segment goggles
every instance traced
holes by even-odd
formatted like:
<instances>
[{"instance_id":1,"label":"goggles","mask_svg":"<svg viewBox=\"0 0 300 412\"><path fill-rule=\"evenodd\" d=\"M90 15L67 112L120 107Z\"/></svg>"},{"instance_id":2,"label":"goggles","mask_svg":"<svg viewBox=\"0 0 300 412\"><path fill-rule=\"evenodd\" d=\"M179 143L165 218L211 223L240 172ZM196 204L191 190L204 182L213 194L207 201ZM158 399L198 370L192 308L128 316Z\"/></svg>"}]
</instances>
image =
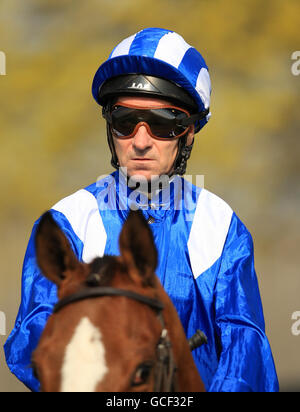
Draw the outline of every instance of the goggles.
<instances>
[{"instance_id":1,"label":"goggles","mask_svg":"<svg viewBox=\"0 0 300 412\"><path fill-rule=\"evenodd\" d=\"M146 127L149 134L156 139L167 139L178 138L184 135L195 121L194 116L189 114L186 110L171 105L161 106L159 108L147 107L140 108L132 105L115 104L110 111L104 111L103 115L111 126L111 130L114 136L120 138L130 138L134 136L140 126L142 125Z\"/></svg>"}]
</instances>

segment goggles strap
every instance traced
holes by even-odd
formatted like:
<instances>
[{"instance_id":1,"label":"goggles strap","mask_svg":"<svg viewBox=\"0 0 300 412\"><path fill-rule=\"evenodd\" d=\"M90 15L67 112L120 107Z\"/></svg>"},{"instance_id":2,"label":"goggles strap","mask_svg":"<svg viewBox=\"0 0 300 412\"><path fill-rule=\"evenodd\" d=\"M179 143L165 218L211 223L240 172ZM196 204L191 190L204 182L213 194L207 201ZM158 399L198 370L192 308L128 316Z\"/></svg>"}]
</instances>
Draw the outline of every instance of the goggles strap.
<instances>
[{"instance_id":1,"label":"goggles strap","mask_svg":"<svg viewBox=\"0 0 300 412\"><path fill-rule=\"evenodd\" d=\"M188 126L195 123L196 121L200 121L201 120L209 114L209 109L205 109L205 110L199 113L193 114L188 117L189 118L183 119L181 120L181 124L184 126Z\"/></svg>"}]
</instances>

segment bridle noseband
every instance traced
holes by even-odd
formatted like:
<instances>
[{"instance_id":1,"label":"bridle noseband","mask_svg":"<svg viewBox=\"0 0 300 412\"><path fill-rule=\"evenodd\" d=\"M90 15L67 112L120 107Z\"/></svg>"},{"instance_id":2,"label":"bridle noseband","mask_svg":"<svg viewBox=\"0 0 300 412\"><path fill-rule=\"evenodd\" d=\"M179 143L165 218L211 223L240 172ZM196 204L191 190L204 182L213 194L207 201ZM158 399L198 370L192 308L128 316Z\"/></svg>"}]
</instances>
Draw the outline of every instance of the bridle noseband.
<instances>
[{"instance_id":1,"label":"bridle noseband","mask_svg":"<svg viewBox=\"0 0 300 412\"><path fill-rule=\"evenodd\" d=\"M158 312L158 316L162 326L162 330L159 341L156 348L157 352L157 362L155 370L155 379L154 392L166 392L175 391L177 388L176 374L175 373L177 369L174 361L174 357L167 329L166 330L162 312L164 305L160 300L148 297L129 290L110 287L94 286L90 284L89 286L77 292L62 299L54 306L53 313L56 313L66 306L72 303L87 299L108 296L123 296L135 300L148 306Z\"/></svg>"}]
</instances>

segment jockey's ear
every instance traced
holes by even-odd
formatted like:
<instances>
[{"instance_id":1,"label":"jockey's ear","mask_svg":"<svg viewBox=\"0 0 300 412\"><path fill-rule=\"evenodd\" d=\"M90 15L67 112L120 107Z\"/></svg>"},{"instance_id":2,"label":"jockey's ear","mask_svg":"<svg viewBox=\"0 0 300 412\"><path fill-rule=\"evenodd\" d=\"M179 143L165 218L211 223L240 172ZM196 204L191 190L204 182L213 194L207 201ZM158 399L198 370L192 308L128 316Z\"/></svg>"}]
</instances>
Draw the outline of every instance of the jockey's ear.
<instances>
[{"instance_id":1,"label":"jockey's ear","mask_svg":"<svg viewBox=\"0 0 300 412\"><path fill-rule=\"evenodd\" d=\"M53 218L50 212L46 212L41 218L38 225L35 237L35 242L37 262L44 276L59 286L61 282L65 277L65 272L74 270L79 263L71 248L70 244L68 240Z\"/></svg>"},{"instance_id":2,"label":"jockey's ear","mask_svg":"<svg viewBox=\"0 0 300 412\"><path fill-rule=\"evenodd\" d=\"M141 211L130 211L128 218L124 224L120 235L119 242L121 254L121 259L126 266L129 274L135 282L141 283L145 285L151 285L154 278L154 274L157 264L157 251L154 242L152 233Z\"/></svg>"}]
</instances>

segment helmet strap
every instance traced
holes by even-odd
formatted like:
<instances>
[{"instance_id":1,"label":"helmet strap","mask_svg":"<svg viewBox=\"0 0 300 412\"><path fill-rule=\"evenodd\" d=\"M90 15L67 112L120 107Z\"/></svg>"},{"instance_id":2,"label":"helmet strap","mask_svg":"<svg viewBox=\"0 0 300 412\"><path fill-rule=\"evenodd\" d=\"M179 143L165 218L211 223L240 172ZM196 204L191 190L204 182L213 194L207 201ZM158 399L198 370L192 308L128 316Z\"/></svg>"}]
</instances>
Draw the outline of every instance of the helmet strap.
<instances>
[{"instance_id":1,"label":"helmet strap","mask_svg":"<svg viewBox=\"0 0 300 412\"><path fill-rule=\"evenodd\" d=\"M110 126L108 122L107 123L107 139L108 143L112 156L111 160L111 164L115 169L119 169L120 165L117 157L114 145L113 138Z\"/></svg>"},{"instance_id":2,"label":"helmet strap","mask_svg":"<svg viewBox=\"0 0 300 412\"><path fill-rule=\"evenodd\" d=\"M194 140L193 141L191 145L186 145L187 139L187 134L181 137L178 144L178 149L176 159L175 158L173 169L169 176L170 177L174 175L180 175L180 176L185 174L187 165L187 161L190 157L193 146Z\"/></svg>"}]
</instances>

